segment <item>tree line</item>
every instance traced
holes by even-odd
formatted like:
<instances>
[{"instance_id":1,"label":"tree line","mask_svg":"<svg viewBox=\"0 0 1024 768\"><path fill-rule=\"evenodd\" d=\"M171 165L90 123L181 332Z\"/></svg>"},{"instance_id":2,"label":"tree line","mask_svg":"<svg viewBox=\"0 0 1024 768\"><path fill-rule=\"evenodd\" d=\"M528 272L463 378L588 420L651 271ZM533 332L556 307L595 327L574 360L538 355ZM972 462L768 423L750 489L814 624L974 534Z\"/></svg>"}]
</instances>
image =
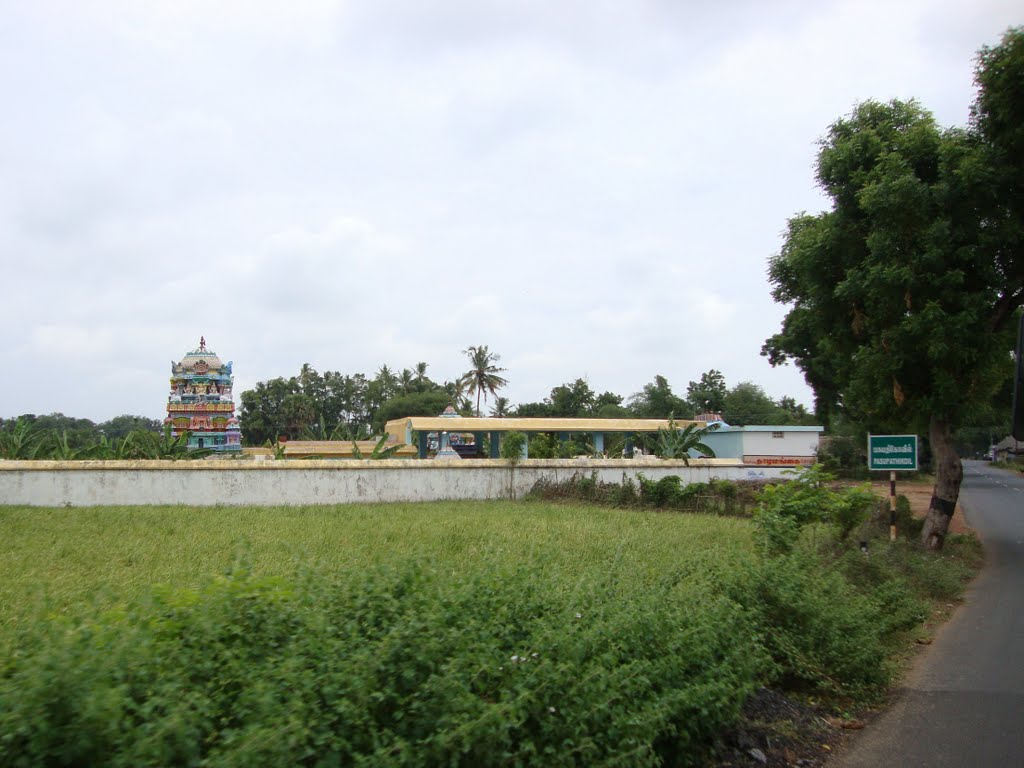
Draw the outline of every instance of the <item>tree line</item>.
<instances>
[{"instance_id":1,"label":"tree line","mask_svg":"<svg viewBox=\"0 0 1024 768\"><path fill-rule=\"evenodd\" d=\"M462 416L557 418L628 418L691 419L698 414L717 413L729 424L816 424L813 414L789 396L774 400L757 384L747 381L728 387L722 373L712 368L687 385L684 395L677 395L665 377L660 375L628 397L608 391L597 394L584 377L553 387L542 401L513 404L498 392L508 384L498 355L482 344L464 349L470 368L455 379L436 382L427 374L429 363L421 362L398 371L384 364L373 374L327 371L320 373L306 362L295 376L264 380L240 394L240 422L244 445L259 446L285 439L359 440L382 434L386 421L407 416L437 416L450 405ZM56 413L47 415L24 414L13 419L0 419L0 458L160 458L175 453L159 420L125 414L101 423ZM531 447L531 455L541 457L549 451L541 444ZM584 450L586 446L574 445L567 450ZM558 448L552 441L552 456Z\"/></svg>"},{"instance_id":2,"label":"tree line","mask_svg":"<svg viewBox=\"0 0 1024 768\"><path fill-rule=\"evenodd\" d=\"M689 419L700 413L719 413L729 424L814 424L814 416L789 396L774 400L757 384L743 381L730 388L721 372L712 369L687 385L685 395L676 395L667 379L660 375L628 398L610 391L596 393L584 377L554 387L543 401L514 404L497 393L506 386L505 369L497 366L501 357L484 345L465 349L471 368L456 379L436 382L427 373L429 366L425 361L397 372L384 364L373 375L327 371L320 373L306 362L295 376L259 382L253 389L242 392L240 421L245 445L259 445L285 439L358 440L381 434L387 421L407 416L437 416L450 405L462 416L557 418L666 418Z\"/></svg>"}]
</instances>

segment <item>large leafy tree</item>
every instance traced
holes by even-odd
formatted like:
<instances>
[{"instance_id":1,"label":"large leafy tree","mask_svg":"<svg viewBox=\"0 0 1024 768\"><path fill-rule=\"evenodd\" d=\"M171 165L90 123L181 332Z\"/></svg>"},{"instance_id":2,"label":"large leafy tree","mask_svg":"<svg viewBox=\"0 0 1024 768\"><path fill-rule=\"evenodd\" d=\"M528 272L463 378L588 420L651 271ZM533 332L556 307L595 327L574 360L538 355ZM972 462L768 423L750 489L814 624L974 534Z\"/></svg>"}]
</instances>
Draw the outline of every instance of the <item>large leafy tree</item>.
<instances>
[{"instance_id":1,"label":"large leafy tree","mask_svg":"<svg viewBox=\"0 0 1024 768\"><path fill-rule=\"evenodd\" d=\"M687 388L686 400L694 411L703 413L708 412L721 413L725 406L725 400L727 392L727 388L724 376L721 372L715 369L711 369L702 374L699 381L690 381Z\"/></svg>"},{"instance_id":2,"label":"large leafy tree","mask_svg":"<svg viewBox=\"0 0 1024 768\"><path fill-rule=\"evenodd\" d=\"M580 418L592 416L596 400L596 396L586 379L578 378L572 383L566 383L552 389L548 400L550 407L549 416L557 418Z\"/></svg>"},{"instance_id":3,"label":"large leafy tree","mask_svg":"<svg viewBox=\"0 0 1024 768\"><path fill-rule=\"evenodd\" d=\"M789 414L782 410L765 392L761 386L749 381L739 383L726 392L722 400L721 412L725 421L732 425L764 425L785 423L789 421Z\"/></svg>"},{"instance_id":4,"label":"large leafy tree","mask_svg":"<svg viewBox=\"0 0 1024 768\"><path fill-rule=\"evenodd\" d=\"M1022 67L1020 31L1008 33L998 52L986 50L980 55L977 81L981 89L971 130L940 130L931 115L915 102L864 103L831 126L817 158L817 180L833 203L827 212L791 218L781 252L771 260L769 271L775 300L791 305L780 332L767 340L763 351L774 365L793 358L815 391L819 415L841 413L875 431L904 430L927 431L937 478L922 537L929 548L941 548L958 498L963 472L952 434L978 404L989 400L1009 374L1013 316L1024 300L1024 282L1018 209L1004 197L1009 187L1007 165L1017 162L1016 178L1020 184L1020 156L996 146L996 136L985 133L985 103L1020 102ZM993 85L989 69L997 61L1016 70ZM994 98L989 88L1017 89ZM1003 193L992 193L998 181Z\"/></svg>"},{"instance_id":5,"label":"large leafy tree","mask_svg":"<svg viewBox=\"0 0 1024 768\"><path fill-rule=\"evenodd\" d=\"M19 422L24 422L37 437L48 439L58 434L70 447L79 448L93 444L99 439L101 425L94 424L91 420L66 416L62 413L53 413L46 415L23 414L15 419L0 420L0 430L11 432ZM160 422L156 422L158 429Z\"/></svg>"},{"instance_id":6,"label":"large leafy tree","mask_svg":"<svg viewBox=\"0 0 1024 768\"><path fill-rule=\"evenodd\" d=\"M1024 247L1024 28L1018 27L1007 32L999 46L981 48L974 77L980 91L971 111L971 127L980 140L981 149L985 154L984 175L979 186L986 216L982 233L987 252L999 270L1011 281L1024 281L1021 252ZM1004 319L1018 303L1009 291L996 308L998 319Z\"/></svg>"},{"instance_id":7,"label":"large leafy tree","mask_svg":"<svg viewBox=\"0 0 1024 768\"><path fill-rule=\"evenodd\" d=\"M633 394L629 400L629 408L639 418L649 418L666 419L673 416L677 418L688 419L693 417L693 409L681 398L674 393L667 379L660 375L656 375L653 382L645 384L641 392Z\"/></svg>"},{"instance_id":8,"label":"large leafy tree","mask_svg":"<svg viewBox=\"0 0 1024 768\"><path fill-rule=\"evenodd\" d=\"M481 398L486 401L488 394L494 396L497 390L503 387L508 383L506 379L499 375L507 369L496 366L500 359L500 355L490 352L487 345L469 346L463 353L468 357L471 365L470 370L463 374L460 380L469 396L476 395L476 414L479 418L481 411Z\"/></svg>"},{"instance_id":9,"label":"large leafy tree","mask_svg":"<svg viewBox=\"0 0 1024 768\"><path fill-rule=\"evenodd\" d=\"M241 392L240 423L244 440L249 445L262 445L266 440L275 441L282 434L286 433L286 421L283 409L285 399L300 392L297 378L286 379L280 377L264 382L258 382L254 389Z\"/></svg>"},{"instance_id":10,"label":"large leafy tree","mask_svg":"<svg viewBox=\"0 0 1024 768\"><path fill-rule=\"evenodd\" d=\"M624 397L610 391L606 391L598 395L595 400L593 409L595 417L602 418L630 418L633 414L623 403Z\"/></svg>"},{"instance_id":11,"label":"large leafy tree","mask_svg":"<svg viewBox=\"0 0 1024 768\"><path fill-rule=\"evenodd\" d=\"M387 421L408 416L436 416L444 411L449 402L448 394L442 389L438 388L431 391L402 395L387 401L376 412L373 422L373 434L382 434Z\"/></svg>"},{"instance_id":12,"label":"large leafy tree","mask_svg":"<svg viewBox=\"0 0 1024 768\"><path fill-rule=\"evenodd\" d=\"M113 418L96 426L96 430L101 434L106 436L108 440L123 439L133 432L140 430L158 433L162 432L162 423L158 420L140 416L124 414Z\"/></svg>"}]
</instances>

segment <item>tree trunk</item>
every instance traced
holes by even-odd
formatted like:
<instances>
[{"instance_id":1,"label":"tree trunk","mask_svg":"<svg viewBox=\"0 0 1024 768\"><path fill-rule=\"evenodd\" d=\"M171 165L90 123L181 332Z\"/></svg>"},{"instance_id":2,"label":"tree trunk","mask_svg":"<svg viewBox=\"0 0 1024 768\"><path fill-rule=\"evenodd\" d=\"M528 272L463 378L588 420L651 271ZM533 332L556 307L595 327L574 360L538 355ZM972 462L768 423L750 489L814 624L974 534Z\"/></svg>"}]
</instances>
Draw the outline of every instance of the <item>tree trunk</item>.
<instances>
[{"instance_id":1,"label":"tree trunk","mask_svg":"<svg viewBox=\"0 0 1024 768\"><path fill-rule=\"evenodd\" d=\"M944 419L934 416L930 420L929 432L932 460L936 475L935 483L929 509L922 532L922 542L929 550L941 550L944 544L951 518L955 510L963 477L963 467L959 456L954 448L949 423Z\"/></svg>"}]
</instances>

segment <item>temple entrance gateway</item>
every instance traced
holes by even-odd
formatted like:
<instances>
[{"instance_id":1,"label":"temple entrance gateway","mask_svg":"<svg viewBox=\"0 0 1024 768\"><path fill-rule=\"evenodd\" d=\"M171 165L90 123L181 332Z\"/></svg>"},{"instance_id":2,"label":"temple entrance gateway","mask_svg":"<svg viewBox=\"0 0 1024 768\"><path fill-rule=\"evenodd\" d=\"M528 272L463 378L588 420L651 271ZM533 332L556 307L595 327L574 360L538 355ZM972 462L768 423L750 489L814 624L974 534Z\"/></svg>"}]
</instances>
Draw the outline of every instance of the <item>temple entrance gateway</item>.
<instances>
[{"instance_id":1,"label":"temple entrance gateway","mask_svg":"<svg viewBox=\"0 0 1024 768\"><path fill-rule=\"evenodd\" d=\"M234 414L232 362L223 363L216 353L206 347L205 337L201 337L199 347L189 352L177 363L173 362L167 406L167 417L163 423L170 425L174 437L189 432L188 447L211 449L219 453L237 453L241 451L241 436L239 423Z\"/></svg>"}]
</instances>

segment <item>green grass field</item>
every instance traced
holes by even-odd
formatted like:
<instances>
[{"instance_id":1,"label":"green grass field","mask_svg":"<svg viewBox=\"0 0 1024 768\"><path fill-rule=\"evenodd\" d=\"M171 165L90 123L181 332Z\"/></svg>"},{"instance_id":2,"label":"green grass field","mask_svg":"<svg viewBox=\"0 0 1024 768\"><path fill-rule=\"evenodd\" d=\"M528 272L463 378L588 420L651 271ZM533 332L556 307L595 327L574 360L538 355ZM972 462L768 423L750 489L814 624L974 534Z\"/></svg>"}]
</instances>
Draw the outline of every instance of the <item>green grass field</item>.
<instances>
[{"instance_id":1,"label":"green grass field","mask_svg":"<svg viewBox=\"0 0 1024 768\"><path fill-rule=\"evenodd\" d=\"M133 599L157 584L192 588L242 562L255 575L290 576L301 567L327 573L343 573L368 567L429 560L440 570L460 571L481 567L529 566L567 584L614 569L622 580L636 585L686 564L689 571L713 570L750 554L749 522L733 519L505 502L250 508L164 507L43 509L31 507L0 507L0 626L8 627L45 607L48 612L75 613Z\"/></svg>"},{"instance_id":2,"label":"green grass field","mask_svg":"<svg viewBox=\"0 0 1024 768\"><path fill-rule=\"evenodd\" d=\"M877 695L889 683L894 641L928 614L927 598L951 599L971 573L956 555L946 561L916 551L912 544L875 547L869 560L825 526L811 527L794 552L770 556L757 548L751 519L530 502L453 503L291 508L0 508L0 765L466 765L704 765L718 735L736 721L745 698L761 684L855 701Z\"/></svg>"}]
</instances>

